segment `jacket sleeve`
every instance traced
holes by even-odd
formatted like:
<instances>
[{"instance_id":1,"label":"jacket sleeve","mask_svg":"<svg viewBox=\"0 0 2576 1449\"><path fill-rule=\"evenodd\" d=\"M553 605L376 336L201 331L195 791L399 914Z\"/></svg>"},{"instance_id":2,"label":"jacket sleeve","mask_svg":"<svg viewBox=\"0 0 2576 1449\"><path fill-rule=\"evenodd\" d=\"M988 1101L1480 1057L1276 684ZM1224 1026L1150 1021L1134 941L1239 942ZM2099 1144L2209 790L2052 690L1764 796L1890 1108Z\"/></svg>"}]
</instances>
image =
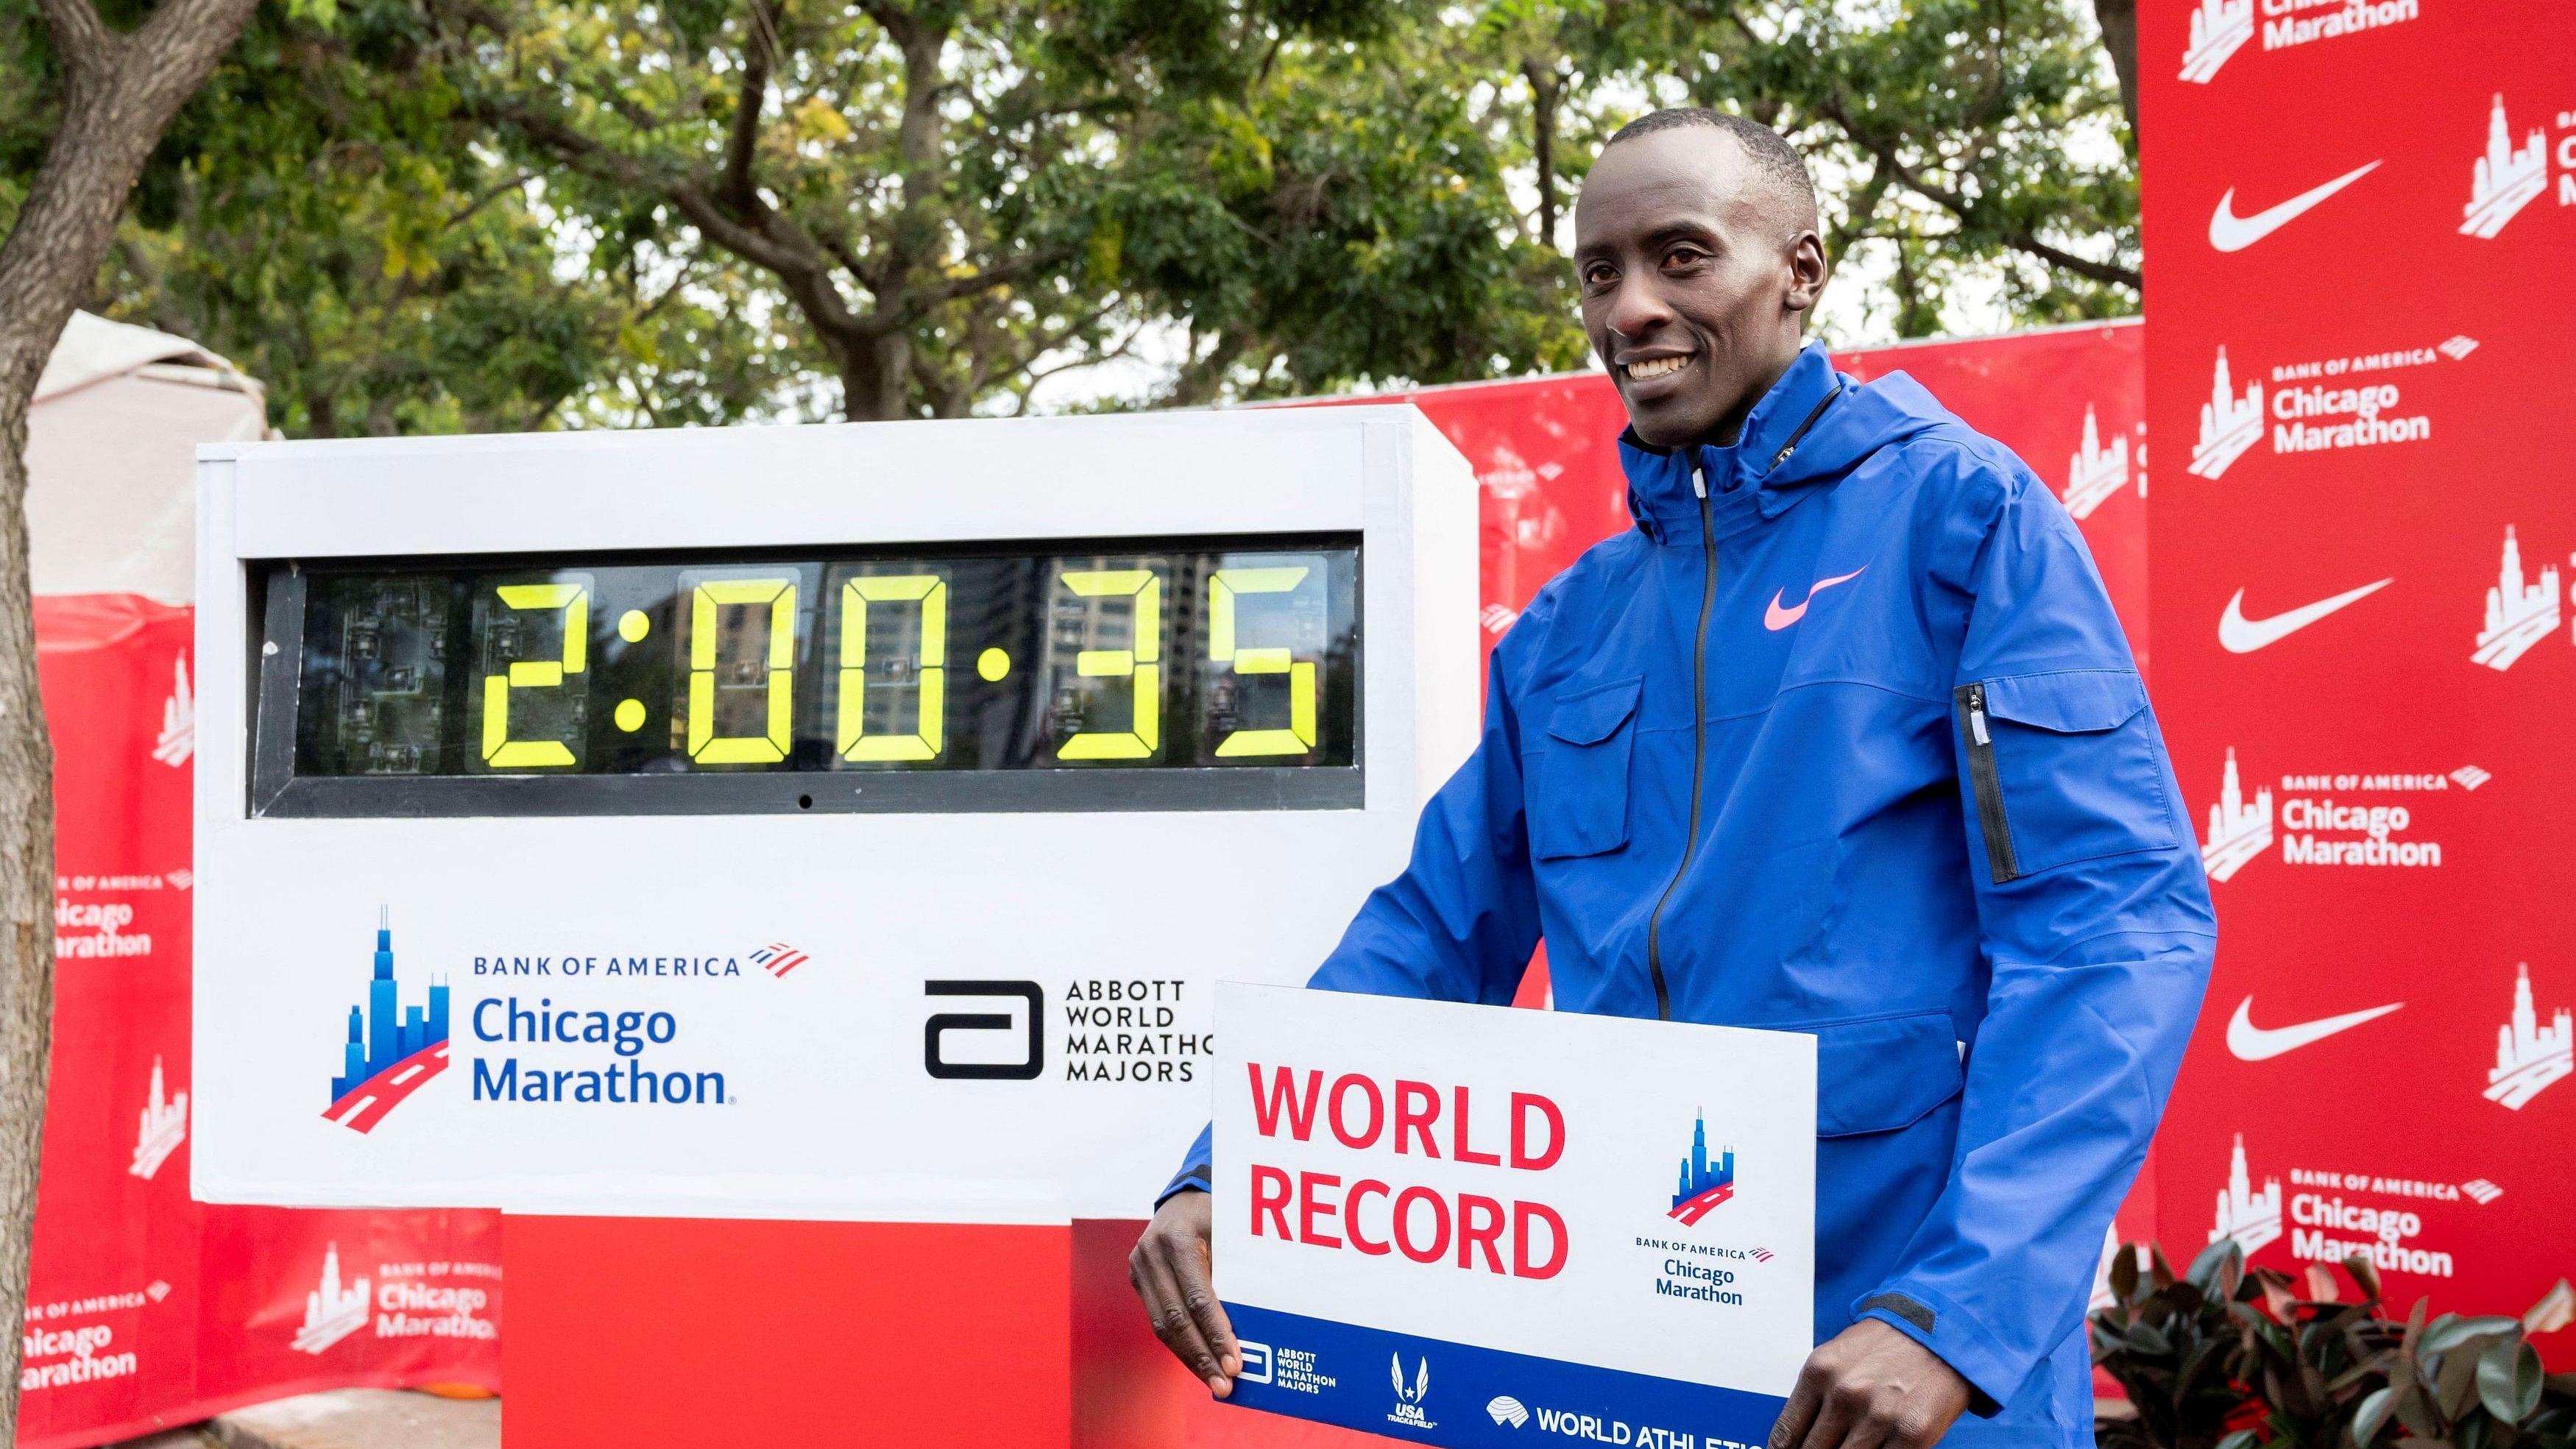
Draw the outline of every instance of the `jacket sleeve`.
<instances>
[{"instance_id":1,"label":"jacket sleeve","mask_svg":"<svg viewBox=\"0 0 2576 1449\"><path fill-rule=\"evenodd\" d=\"M1971 1382L1976 1413L1992 1414L2080 1322L2105 1233L2145 1155L2200 1007L2215 946L2215 922L2194 836L2136 667L2088 551L2055 498L2017 467L1985 491L1990 522L1952 585L1973 595L1951 711L1970 868L1990 985L1984 1018L1972 1034L1953 1170L1945 1190L1886 1280L1851 1306L1923 1343Z\"/></svg>"},{"instance_id":2,"label":"jacket sleeve","mask_svg":"<svg viewBox=\"0 0 2576 1449\"><path fill-rule=\"evenodd\" d=\"M1537 630L1530 627L1543 612L1536 603L1489 661L1482 736L1472 755L1429 801L1418 820L1409 866L1397 878L1373 892L1308 985L1315 989L1502 1005L1510 1002L1540 936L1539 917L1526 834L1517 713L1505 683L1506 663ZM1210 1131L1204 1127L1155 1205L1180 1190L1211 1186Z\"/></svg>"}]
</instances>

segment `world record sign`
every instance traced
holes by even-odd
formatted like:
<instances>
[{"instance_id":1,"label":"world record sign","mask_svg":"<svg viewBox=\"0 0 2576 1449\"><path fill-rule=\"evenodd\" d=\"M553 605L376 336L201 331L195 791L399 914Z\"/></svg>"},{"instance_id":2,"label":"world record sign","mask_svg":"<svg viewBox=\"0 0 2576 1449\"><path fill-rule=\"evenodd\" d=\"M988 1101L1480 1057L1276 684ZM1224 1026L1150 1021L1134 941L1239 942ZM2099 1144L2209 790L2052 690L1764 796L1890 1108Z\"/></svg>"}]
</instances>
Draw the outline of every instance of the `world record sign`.
<instances>
[{"instance_id":1,"label":"world record sign","mask_svg":"<svg viewBox=\"0 0 2576 1449\"><path fill-rule=\"evenodd\" d=\"M1215 1284L1242 1344L1244 1364L1230 1403L1444 1447L1509 1444L1524 1427L1599 1442L1691 1449L1763 1443L1813 1342L1816 1039L1799 1034L1220 983L1214 1144Z\"/></svg>"}]
</instances>

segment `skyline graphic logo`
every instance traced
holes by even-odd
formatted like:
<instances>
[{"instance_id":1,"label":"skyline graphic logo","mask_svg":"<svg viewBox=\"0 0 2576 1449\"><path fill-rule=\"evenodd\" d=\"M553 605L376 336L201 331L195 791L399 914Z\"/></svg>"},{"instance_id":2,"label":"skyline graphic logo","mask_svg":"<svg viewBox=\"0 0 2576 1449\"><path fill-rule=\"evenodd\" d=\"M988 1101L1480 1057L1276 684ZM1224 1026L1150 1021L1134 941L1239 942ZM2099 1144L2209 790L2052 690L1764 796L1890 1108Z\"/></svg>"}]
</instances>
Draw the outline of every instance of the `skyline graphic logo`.
<instances>
[{"instance_id":1,"label":"skyline graphic logo","mask_svg":"<svg viewBox=\"0 0 2576 1449\"><path fill-rule=\"evenodd\" d=\"M2098 507L2126 485L2129 475L2128 439L2114 436L2107 449L2101 445L2095 408L2087 404L2080 448L2070 459L2069 480L2061 498L2071 516L2079 520L2089 517Z\"/></svg>"},{"instance_id":2,"label":"skyline graphic logo","mask_svg":"<svg viewBox=\"0 0 2576 1449\"><path fill-rule=\"evenodd\" d=\"M2217 349L2211 398L2199 411L2199 435L2186 471L2216 481L2229 467L2263 437L2264 391L2260 381L2249 382L2241 399L2232 394L2232 382L2225 347Z\"/></svg>"},{"instance_id":3,"label":"skyline graphic logo","mask_svg":"<svg viewBox=\"0 0 2576 1449\"><path fill-rule=\"evenodd\" d=\"M2244 799L2236 756L2232 747L2228 748L2219 802L2212 805L2202 851L2203 867L2213 882L2224 882L2273 844L2275 816L2273 797L2268 787L2258 788L2251 804Z\"/></svg>"},{"instance_id":4,"label":"skyline graphic logo","mask_svg":"<svg viewBox=\"0 0 2576 1449\"><path fill-rule=\"evenodd\" d=\"M2261 1192L2253 1191L2241 1132L2234 1139L2228 1185L2216 1194L2216 1220L2207 1240L2213 1244L2232 1237L2248 1257L2281 1236L2283 1216L2281 1184L2277 1177L2268 1177Z\"/></svg>"},{"instance_id":5,"label":"skyline graphic logo","mask_svg":"<svg viewBox=\"0 0 2576 1449\"><path fill-rule=\"evenodd\" d=\"M2569 1008L2559 1007L2549 1028L2538 1024L2527 963L2519 965L2510 1020L2498 1030L2497 1066L2489 1073L2484 1097L2511 1110L2519 1110L2546 1088L2576 1071L2576 1024Z\"/></svg>"},{"instance_id":6,"label":"skyline graphic logo","mask_svg":"<svg viewBox=\"0 0 2576 1449\"><path fill-rule=\"evenodd\" d=\"M2525 145L2518 150L2513 146L2503 99L2497 92L2491 106L2486 152L2473 162L2471 199L2464 205L2459 233L2481 239L2493 239L2504 225L2545 190L2548 171L2547 139L2544 129L2535 126L2527 132Z\"/></svg>"},{"instance_id":7,"label":"skyline graphic logo","mask_svg":"<svg viewBox=\"0 0 2576 1449\"><path fill-rule=\"evenodd\" d=\"M2254 35L2253 0L2204 0L2190 15L2189 42L2183 54L2179 79L2186 83L2209 84L2226 61Z\"/></svg>"},{"instance_id":8,"label":"skyline graphic logo","mask_svg":"<svg viewBox=\"0 0 2576 1449\"><path fill-rule=\"evenodd\" d=\"M787 943L772 943L750 953L750 959L770 972L774 977L781 978L811 958Z\"/></svg>"},{"instance_id":9,"label":"skyline graphic logo","mask_svg":"<svg viewBox=\"0 0 2576 1449\"><path fill-rule=\"evenodd\" d=\"M1678 1184L1667 1215L1691 1227L1704 1217L1735 1194L1735 1159L1730 1146L1713 1162L1708 1155L1703 1111L1695 1120L1691 1155L1680 1162Z\"/></svg>"},{"instance_id":10,"label":"skyline graphic logo","mask_svg":"<svg viewBox=\"0 0 2576 1449\"><path fill-rule=\"evenodd\" d=\"M2500 671L2508 670L2525 652L2556 631L2561 618L2560 573L2555 565L2542 565L2536 581L2526 587L2515 529L2507 526L2497 584L2486 591L2483 627L2477 633L2471 662Z\"/></svg>"},{"instance_id":11,"label":"skyline graphic logo","mask_svg":"<svg viewBox=\"0 0 2576 1449\"><path fill-rule=\"evenodd\" d=\"M185 657L183 652L174 661L175 683L173 692L164 702L161 727L151 754L153 759L173 769L183 767L193 755L195 745L193 699Z\"/></svg>"},{"instance_id":12,"label":"skyline graphic logo","mask_svg":"<svg viewBox=\"0 0 2576 1449\"><path fill-rule=\"evenodd\" d=\"M189 1094L183 1091L165 1101L165 1085L163 1059L156 1055L152 1066L147 1104L140 1113L138 1138L129 1170L130 1174L148 1181L186 1138Z\"/></svg>"},{"instance_id":13,"label":"skyline graphic logo","mask_svg":"<svg viewBox=\"0 0 2576 1449\"><path fill-rule=\"evenodd\" d=\"M386 1114L447 1068L449 1049L449 987L434 980L428 987L426 1005L398 1009L388 913L381 911L367 1002L350 1008L341 1071L331 1082L331 1103L322 1116L360 1133L369 1133Z\"/></svg>"},{"instance_id":14,"label":"skyline graphic logo","mask_svg":"<svg viewBox=\"0 0 2576 1449\"><path fill-rule=\"evenodd\" d=\"M307 1295L306 1317L291 1342L294 1350L317 1356L367 1324L369 1315L370 1281L362 1276L343 1287L334 1241L326 1245L326 1254L318 1288Z\"/></svg>"}]
</instances>

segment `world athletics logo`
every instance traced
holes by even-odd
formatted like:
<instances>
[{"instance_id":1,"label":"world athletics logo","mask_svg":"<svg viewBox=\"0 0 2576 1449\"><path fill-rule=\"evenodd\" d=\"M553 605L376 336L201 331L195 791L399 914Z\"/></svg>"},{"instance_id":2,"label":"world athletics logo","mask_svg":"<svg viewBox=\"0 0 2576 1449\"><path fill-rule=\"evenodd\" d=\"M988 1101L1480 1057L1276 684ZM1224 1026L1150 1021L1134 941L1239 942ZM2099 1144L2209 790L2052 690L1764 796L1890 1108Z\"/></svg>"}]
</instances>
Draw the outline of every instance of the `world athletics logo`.
<instances>
[{"instance_id":1,"label":"world athletics logo","mask_svg":"<svg viewBox=\"0 0 2576 1449\"><path fill-rule=\"evenodd\" d=\"M361 1133L369 1132L389 1111L447 1068L449 1048L449 987L434 982L428 986L427 1005L398 1009L388 917L380 913L367 1004L350 1008L341 1074L331 1080L332 1099L323 1117Z\"/></svg>"},{"instance_id":2,"label":"world athletics logo","mask_svg":"<svg viewBox=\"0 0 2576 1449\"><path fill-rule=\"evenodd\" d=\"M1704 1113L1695 1120L1691 1155L1681 1161L1677 1188L1668 1215L1686 1225L1695 1225L1702 1217L1734 1195L1735 1159L1730 1146L1713 1162L1709 1157L1705 1140Z\"/></svg>"}]
</instances>

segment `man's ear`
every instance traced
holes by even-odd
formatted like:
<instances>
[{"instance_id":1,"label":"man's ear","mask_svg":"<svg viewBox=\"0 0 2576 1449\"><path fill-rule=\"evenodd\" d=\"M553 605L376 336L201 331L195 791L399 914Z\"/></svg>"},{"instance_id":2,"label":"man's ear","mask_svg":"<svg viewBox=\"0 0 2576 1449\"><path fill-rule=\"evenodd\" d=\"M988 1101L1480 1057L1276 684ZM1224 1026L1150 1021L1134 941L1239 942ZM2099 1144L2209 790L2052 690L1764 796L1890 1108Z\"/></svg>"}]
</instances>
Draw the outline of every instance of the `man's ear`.
<instances>
[{"instance_id":1,"label":"man's ear","mask_svg":"<svg viewBox=\"0 0 2576 1449\"><path fill-rule=\"evenodd\" d=\"M1815 306L1828 279L1829 269L1819 236L1813 230L1801 230L1790 239L1788 254L1789 284L1783 300L1785 310L1794 313L1804 313Z\"/></svg>"}]
</instances>

